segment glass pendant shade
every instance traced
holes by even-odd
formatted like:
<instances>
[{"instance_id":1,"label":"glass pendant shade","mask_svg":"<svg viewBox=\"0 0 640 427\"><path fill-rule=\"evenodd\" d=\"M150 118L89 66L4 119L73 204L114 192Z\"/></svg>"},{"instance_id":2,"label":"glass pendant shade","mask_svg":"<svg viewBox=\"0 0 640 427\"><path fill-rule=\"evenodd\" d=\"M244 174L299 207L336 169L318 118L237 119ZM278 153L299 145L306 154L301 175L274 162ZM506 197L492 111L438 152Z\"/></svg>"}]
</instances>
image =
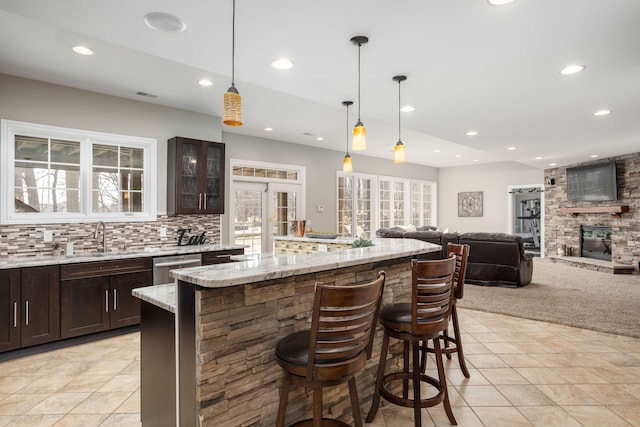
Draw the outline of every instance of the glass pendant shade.
<instances>
[{"instance_id":1,"label":"glass pendant shade","mask_svg":"<svg viewBox=\"0 0 640 427\"><path fill-rule=\"evenodd\" d=\"M242 126L242 102L241 97L233 84L224 95L224 103L223 124L230 126Z\"/></svg>"},{"instance_id":2,"label":"glass pendant shade","mask_svg":"<svg viewBox=\"0 0 640 427\"><path fill-rule=\"evenodd\" d=\"M394 157L393 162L396 163L405 163L406 161L406 157L405 146L403 142L399 140L396 144L394 148Z\"/></svg>"},{"instance_id":3,"label":"glass pendant shade","mask_svg":"<svg viewBox=\"0 0 640 427\"><path fill-rule=\"evenodd\" d=\"M361 121L358 121L353 131L352 150L355 151L361 151L366 150L366 129Z\"/></svg>"},{"instance_id":4,"label":"glass pendant shade","mask_svg":"<svg viewBox=\"0 0 640 427\"><path fill-rule=\"evenodd\" d=\"M351 156L348 154L346 154L343 161L343 167L342 171L345 172L352 172L353 170L353 165Z\"/></svg>"}]
</instances>

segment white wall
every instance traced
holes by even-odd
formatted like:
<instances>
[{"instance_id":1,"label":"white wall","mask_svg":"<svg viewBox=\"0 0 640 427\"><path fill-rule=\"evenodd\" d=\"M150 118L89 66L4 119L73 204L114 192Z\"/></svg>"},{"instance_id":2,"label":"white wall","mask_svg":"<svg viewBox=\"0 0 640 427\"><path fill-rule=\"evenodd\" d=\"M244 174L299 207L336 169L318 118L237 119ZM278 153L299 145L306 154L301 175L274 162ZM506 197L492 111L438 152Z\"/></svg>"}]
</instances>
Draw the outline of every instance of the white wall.
<instances>
[{"instance_id":1,"label":"white wall","mask_svg":"<svg viewBox=\"0 0 640 427\"><path fill-rule=\"evenodd\" d=\"M544 171L513 162L501 162L497 163L444 168L439 169L439 223L439 227L462 232L482 231L487 232L508 232L508 186L534 184L543 186ZM483 191L483 217L458 217L458 192Z\"/></svg>"},{"instance_id":2,"label":"white wall","mask_svg":"<svg viewBox=\"0 0 640 427\"><path fill-rule=\"evenodd\" d=\"M221 141L222 127L220 118L192 112L107 95L0 74L0 118L79 129L153 138L158 140L158 170L157 174L158 190L157 194L158 206L158 213L166 213L166 166L167 140L175 136L179 136L216 141Z\"/></svg>"}]
</instances>

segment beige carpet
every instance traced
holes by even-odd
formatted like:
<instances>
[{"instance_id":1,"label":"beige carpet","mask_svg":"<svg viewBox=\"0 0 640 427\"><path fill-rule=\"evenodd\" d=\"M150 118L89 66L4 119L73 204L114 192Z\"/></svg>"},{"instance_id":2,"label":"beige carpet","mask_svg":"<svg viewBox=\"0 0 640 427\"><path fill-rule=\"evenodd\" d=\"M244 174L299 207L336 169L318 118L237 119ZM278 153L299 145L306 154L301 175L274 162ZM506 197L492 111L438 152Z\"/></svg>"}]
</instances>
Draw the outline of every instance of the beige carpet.
<instances>
[{"instance_id":1,"label":"beige carpet","mask_svg":"<svg viewBox=\"0 0 640 427\"><path fill-rule=\"evenodd\" d=\"M466 284L464 298L458 301L458 307L544 321L640 338L640 277L636 275L625 275L599 272L552 262L546 259L534 258L533 281L527 286L520 288L489 287Z\"/></svg>"}]
</instances>

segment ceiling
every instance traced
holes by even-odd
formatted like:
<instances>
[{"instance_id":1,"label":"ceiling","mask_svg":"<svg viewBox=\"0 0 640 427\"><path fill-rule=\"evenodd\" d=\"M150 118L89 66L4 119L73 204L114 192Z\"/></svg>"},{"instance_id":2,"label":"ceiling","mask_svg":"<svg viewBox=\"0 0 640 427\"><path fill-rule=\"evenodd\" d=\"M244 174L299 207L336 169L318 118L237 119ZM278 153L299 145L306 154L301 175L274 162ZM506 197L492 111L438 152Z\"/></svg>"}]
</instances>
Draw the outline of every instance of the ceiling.
<instances>
[{"instance_id":1,"label":"ceiling","mask_svg":"<svg viewBox=\"0 0 640 427\"><path fill-rule=\"evenodd\" d=\"M223 127L223 131L346 151L348 130L355 124L358 104L353 104L348 127L343 99L357 101L358 48L349 41L355 35L369 36L369 43L361 47L361 118L367 128L367 151L352 153L356 172L359 155L390 158L398 136L398 85L391 77L402 73L408 77L401 87L402 103L416 107L416 111L402 114L402 134L409 162L438 168L510 160L541 169L588 161L595 154L606 157L640 151L640 0L517 0L505 6L492 6L485 0L325 0L316 2L295 0L236 0L236 85L243 98L243 127ZM0 0L0 72L106 94L218 116L222 116L222 98L231 81L232 0L194 0L100 1L72 0ZM180 17L186 24L186 30L172 34L151 29L142 19L148 12L166 12ZM270 62L284 55L296 64L287 72L271 68ZM584 71L568 77L558 72L569 64L587 65ZM76 55L70 47L83 44L96 52L91 56ZM611 109L613 114L597 117L592 114L599 109ZM206 76L214 85L204 88L196 82ZM479 133L471 138L465 134L472 129ZM140 97L141 91L158 97Z\"/></svg>"}]
</instances>

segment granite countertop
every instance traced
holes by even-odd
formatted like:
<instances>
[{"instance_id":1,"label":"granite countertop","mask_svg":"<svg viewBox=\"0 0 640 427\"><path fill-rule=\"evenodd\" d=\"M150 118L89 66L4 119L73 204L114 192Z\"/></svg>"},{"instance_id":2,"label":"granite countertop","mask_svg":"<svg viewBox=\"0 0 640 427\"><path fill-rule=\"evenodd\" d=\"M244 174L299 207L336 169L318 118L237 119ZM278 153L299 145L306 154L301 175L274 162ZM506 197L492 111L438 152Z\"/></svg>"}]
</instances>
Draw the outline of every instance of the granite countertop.
<instances>
[{"instance_id":1,"label":"granite countertop","mask_svg":"<svg viewBox=\"0 0 640 427\"><path fill-rule=\"evenodd\" d=\"M175 314L176 310L176 300L175 283L168 284L158 285L132 289L132 295L142 300L150 303Z\"/></svg>"},{"instance_id":2,"label":"granite countertop","mask_svg":"<svg viewBox=\"0 0 640 427\"><path fill-rule=\"evenodd\" d=\"M171 274L174 278L207 288L218 288L250 283L339 268L347 267L390 259L414 256L418 254L440 251L441 246L413 239L373 239L374 246L363 248L348 249L343 251L312 254L283 255L269 254L262 254L258 256L248 256L245 261L173 270Z\"/></svg>"},{"instance_id":3,"label":"granite countertop","mask_svg":"<svg viewBox=\"0 0 640 427\"><path fill-rule=\"evenodd\" d=\"M12 257L6 258L0 258L0 269L54 265L101 261L136 258L164 256L215 251L238 249L243 249L245 245L229 244L207 244L203 245L154 247L137 250L102 253L80 253L70 256L63 255L59 256Z\"/></svg>"},{"instance_id":4,"label":"granite countertop","mask_svg":"<svg viewBox=\"0 0 640 427\"><path fill-rule=\"evenodd\" d=\"M328 238L315 238L305 237L283 236L274 236L273 239L276 240L286 241L303 242L310 242L328 244L332 243L343 244L351 244L357 239L352 237L344 237L338 236L335 238L330 239Z\"/></svg>"}]
</instances>

